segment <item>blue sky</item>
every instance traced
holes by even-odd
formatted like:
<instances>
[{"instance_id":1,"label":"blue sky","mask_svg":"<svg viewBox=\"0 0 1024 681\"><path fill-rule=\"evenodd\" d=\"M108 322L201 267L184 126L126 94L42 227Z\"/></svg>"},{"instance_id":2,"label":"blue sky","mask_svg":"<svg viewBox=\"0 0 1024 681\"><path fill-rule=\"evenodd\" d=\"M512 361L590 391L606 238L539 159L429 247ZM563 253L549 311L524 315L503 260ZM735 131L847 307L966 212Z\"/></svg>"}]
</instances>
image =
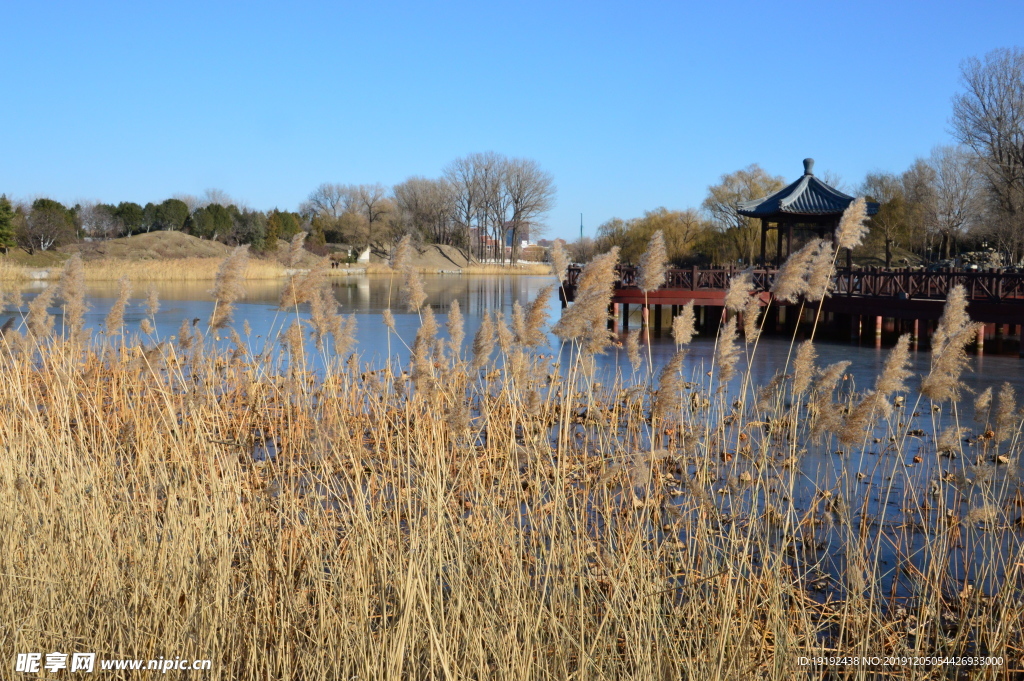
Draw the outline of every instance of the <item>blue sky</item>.
<instances>
[{"instance_id":1,"label":"blue sky","mask_svg":"<svg viewBox=\"0 0 1024 681\"><path fill-rule=\"evenodd\" d=\"M159 201L172 195L220 188L254 208L294 208L321 182L394 184L412 175L437 176L448 162L467 153L490 150L535 159L555 177L558 204L548 217L550 236L576 235L581 212L589 234L607 218L639 216L645 209L696 207L719 176L753 163L795 180L807 155L854 186L872 169L900 171L938 144L949 143L950 98L959 90L959 64L964 58L1024 43L1024 3L1016 2L865 2L533 3L75 3L23 2L6 4L0 58L5 94L0 110L0 191L21 199L44 195L63 201Z\"/></svg>"}]
</instances>

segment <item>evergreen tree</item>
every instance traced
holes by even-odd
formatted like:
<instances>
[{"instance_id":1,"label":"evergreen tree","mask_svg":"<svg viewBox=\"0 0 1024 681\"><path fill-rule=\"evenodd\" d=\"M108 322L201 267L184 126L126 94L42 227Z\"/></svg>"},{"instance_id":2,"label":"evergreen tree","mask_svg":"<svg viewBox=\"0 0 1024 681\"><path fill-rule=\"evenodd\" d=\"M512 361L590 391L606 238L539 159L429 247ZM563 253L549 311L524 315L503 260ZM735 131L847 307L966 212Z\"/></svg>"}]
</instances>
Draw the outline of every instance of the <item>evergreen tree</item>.
<instances>
[{"instance_id":1,"label":"evergreen tree","mask_svg":"<svg viewBox=\"0 0 1024 681\"><path fill-rule=\"evenodd\" d=\"M14 220L15 212L11 203L5 195L0 195L0 248L6 253L9 248L15 245L15 239Z\"/></svg>"}]
</instances>

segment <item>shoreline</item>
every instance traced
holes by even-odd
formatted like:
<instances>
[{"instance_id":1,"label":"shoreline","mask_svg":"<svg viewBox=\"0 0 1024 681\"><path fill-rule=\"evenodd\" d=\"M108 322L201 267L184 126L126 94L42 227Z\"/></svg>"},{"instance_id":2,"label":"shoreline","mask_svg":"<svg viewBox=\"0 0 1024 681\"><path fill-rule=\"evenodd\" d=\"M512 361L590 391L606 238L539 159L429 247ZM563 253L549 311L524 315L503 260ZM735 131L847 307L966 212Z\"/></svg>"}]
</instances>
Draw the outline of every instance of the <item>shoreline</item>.
<instances>
[{"instance_id":1,"label":"shoreline","mask_svg":"<svg viewBox=\"0 0 1024 681\"><path fill-rule=\"evenodd\" d=\"M115 281L124 276L133 281L169 281L214 280L223 258L212 257L208 258L180 258L160 260L132 260L108 259L84 261L85 281ZM413 267L419 274L459 276L529 275L551 275L551 265L544 263L513 265L474 265L462 268ZM53 281L59 277L62 266L36 267L3 262L0 266L0 281L11 282ZM248 280L271 279L285 279L295 274L303 274L309 271L309 267L286 267L278 262L254 258L249 261L244 278ZM369 276L390 276L397 273L384 263L369 263L334 267L327 270L328 277Z\"/></svg>"}]
</instances>

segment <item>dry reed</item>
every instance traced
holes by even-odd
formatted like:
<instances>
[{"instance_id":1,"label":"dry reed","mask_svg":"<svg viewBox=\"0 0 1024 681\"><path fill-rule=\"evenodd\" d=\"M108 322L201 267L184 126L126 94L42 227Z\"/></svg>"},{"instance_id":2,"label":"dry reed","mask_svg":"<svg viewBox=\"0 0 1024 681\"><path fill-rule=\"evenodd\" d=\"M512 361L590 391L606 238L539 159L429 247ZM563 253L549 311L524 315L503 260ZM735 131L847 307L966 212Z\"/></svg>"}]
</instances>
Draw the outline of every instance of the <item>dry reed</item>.
<instances>
[{"instance_id":1,"label":"dry reed","mask_svg":"<svg viewBox=\"0 0 1024 681\"><path fill-rule=\"evenodd\" d=\"M637 286L645 293L658 289L664 284L668 266L668 257L664 237L661 230L657 230L652 236L646 250L641 256L637 272Z\"/></svg>"},{"instance_id":2,"label":"dry reed","mask_svg":"<svg viewBox=\"0 0 1024 681\"><path fill-rule=\"evenodd\" d=\"M119 289L118 296L107 315L104 324L107 336L118 335L122 335L124 323L124 314L132 291L131 282L127 277L122 277L118 282Z\"/></svg>"}]
</instances>

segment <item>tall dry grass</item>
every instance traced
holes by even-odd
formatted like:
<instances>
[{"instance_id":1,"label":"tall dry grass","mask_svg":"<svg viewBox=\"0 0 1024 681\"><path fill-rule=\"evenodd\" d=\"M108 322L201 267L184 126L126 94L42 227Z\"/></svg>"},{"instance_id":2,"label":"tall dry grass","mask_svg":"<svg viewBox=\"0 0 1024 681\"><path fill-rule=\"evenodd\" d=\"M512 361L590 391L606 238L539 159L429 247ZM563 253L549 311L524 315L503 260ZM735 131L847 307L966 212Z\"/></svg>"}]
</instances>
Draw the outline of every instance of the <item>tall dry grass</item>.
<instances>
[{"instance_id":1,"label":"tall dry grass","mask_svg":"<svg viewBox=\"0 0 1024 681\"><path fill-rule=\"evenodd\" d=\"M427 306L416 338L398 338L413 349L409 367L370 366L334 346L351 347L350 331L311 280L291 298L315 306L312 324L296 315L275 352L234 335L233 348L222 348L185 321L176 343L113 342L103 336L78 344L58 338L40 315L31 342L9 329L0 342L0 529L0 650L15 652L98 652L100 657L213 659L212 679L539 678L706 679L824 677L824 670L799 665L800 656L1003 656L1003 666L978 667L973 678L1003 678L1020 664L1024 618L1021 605L1020 422L1011 388L979 401L974 443L968 452L960 435L911 436L912 426L951 406L913 407L902 344L868 393L844 378L847 363L818 368L812 344L801 346L793 370L762 386L720 375L738 369L735 316L720 330L719 373L684 375L683 356L695 330L692 305L672 327L679 351L654 379L638 361L632 377L596 373L589 359L608 348L607 307L616 255L609 253L580 275L580 296L555 327L572 352L555 364L537 344L540 310L487 315L469 350L436 341L437 323ZM890 666L874 670L891 678L935 678L946 666ZM838 463L812 478L807 451L816 435ZM839 442L867 400L873 411L857 437ZM463 338L461 312L448 319L452 338ZM837 669L850 677L869 678L862 665Z\"/></svg>"},{"instance_id":2,"label":"tall dry grass","mask_svg":"<svg viewBox=\"0 0 1024 681\"><path fill-rule=\"evenodd\" d=\"M84 262L85 277L87 281L114 281L124 278L134 281L211 281L215 280L224 258L177 258L154 261L142 261L115 259L101 259ZM286 276L285 267L276 261L251 258L246 263L243 275L244 279L278 279Z\"/></svg>"}]
</instances>

